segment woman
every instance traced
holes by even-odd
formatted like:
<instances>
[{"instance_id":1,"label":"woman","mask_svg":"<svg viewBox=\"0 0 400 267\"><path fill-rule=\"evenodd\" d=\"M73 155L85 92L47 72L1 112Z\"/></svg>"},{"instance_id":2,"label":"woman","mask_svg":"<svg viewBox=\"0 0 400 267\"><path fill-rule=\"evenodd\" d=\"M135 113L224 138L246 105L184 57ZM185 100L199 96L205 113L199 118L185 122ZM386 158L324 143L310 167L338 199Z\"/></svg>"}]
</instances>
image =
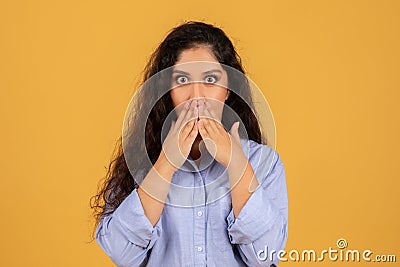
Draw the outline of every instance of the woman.
<instances>
[{"instance_id":1,"label":"woman","mask_svg":"<svg viewBox=\"0 0 400 267\"><path fill-rule=\"evenodd\" d=\"M278 153L267 145L257 119L249 86L239 56L229 39L221 29L205 23L189 21L173 29L152 55L145 69L142 85L133 104L134 116L128 118L129 126L117 144L117 154L111 163L105 180L97 195L93 197L96 220L95 237L99 245L117 266L274 266L278 264L277 252L284 249L287 238L288 208L285 172Z\"/></svg>"}]
</instances>

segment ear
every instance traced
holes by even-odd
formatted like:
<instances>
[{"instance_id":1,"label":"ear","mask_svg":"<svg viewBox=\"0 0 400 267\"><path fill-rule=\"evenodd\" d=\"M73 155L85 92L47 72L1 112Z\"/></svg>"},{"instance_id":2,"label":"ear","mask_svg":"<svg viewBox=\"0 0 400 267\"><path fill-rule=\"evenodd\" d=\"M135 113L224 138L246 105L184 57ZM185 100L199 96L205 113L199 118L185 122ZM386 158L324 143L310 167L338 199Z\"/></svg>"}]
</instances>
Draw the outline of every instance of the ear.
<instances>
[{"instance_id":1,"label":"ear","mask_svg":"<svg viewBox=\"0 0 400 267\"><path fill-rule=\"evenodd\" d=\"M227 100L230 94L230 90L228 88L227 90L227 94L225 100Z\"/></svg>"}]
</instances>

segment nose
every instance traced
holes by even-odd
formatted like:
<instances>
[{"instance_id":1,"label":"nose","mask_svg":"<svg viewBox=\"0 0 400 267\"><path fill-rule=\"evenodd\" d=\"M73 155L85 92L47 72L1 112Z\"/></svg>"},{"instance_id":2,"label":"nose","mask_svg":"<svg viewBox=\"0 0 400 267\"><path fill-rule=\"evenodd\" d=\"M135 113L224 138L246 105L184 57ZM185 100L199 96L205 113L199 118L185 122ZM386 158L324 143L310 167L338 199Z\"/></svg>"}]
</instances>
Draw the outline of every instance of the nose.
<instances>
[{"instance_id":1,"label":"nose","mask_svg":"<svg viewBox=\"0 0 400 267\"><path fill-rule=\"evenodd\" d=\"M201 82L194 82L192 83L191 84L191 89L190 87L191 92L190 97L192 99L200 98L204 97L204 93L202 89L202 85Z\"/></svg>"}]
</instances>

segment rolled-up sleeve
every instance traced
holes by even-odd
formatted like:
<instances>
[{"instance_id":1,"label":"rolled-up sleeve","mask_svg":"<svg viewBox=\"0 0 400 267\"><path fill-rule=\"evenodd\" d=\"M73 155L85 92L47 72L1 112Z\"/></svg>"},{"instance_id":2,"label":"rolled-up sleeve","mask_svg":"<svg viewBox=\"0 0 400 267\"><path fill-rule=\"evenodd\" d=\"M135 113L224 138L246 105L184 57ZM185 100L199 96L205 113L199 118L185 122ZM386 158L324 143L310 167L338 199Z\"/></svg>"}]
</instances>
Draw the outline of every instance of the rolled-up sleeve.
<instances>
[{"instance_id":1,"label":"rolled-up sleeve","mask_svg":"<svg viewBox=\"0 0 400 267\"><path fill-rule=\"evenodd\" d=\"M117 266L138 266L146 260L147 254L151 249L161 234L161 216L154 228L145 214L139 197L135 188L129 196L124 199L124 200L112 214L102 218L96 229L96 240L99 245Z\"/></svg>"},{"instance_id":2,"label":"rolled-up sleeve","mask_svg":"<svg viewBox=\"0 0 400 267\"><path fill-rule=\"evenodd\" d=\"M232 244L237 244L242 258L248 266L269 266L278 265L279 261L277 253L285 247L288 234L288 204L285 169L278 153L271 149L267 152L264 148L256 160L259 164L254 164L253 168L259 184L257 188L252 194L238 215L235 220L232 209L227 218L228 226L228 233ZM263 158L263 153L273 153L272 162L258 160Z\"/></svg>"}]
</instances>

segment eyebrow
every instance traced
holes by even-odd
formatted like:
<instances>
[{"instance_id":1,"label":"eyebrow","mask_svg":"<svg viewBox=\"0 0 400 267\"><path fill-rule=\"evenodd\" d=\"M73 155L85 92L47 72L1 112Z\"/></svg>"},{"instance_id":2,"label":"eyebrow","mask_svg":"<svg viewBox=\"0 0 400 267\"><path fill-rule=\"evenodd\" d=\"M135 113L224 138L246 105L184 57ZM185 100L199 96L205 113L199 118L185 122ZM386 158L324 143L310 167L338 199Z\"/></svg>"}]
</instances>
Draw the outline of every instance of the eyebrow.
<instances>
[{"instance_id":1,"label":"eyebrow","mask_svg":"<svg viewBox=\"0 0 400 267\"><path fill-rule=\"evenodd\" d=\"M211 69L213 70L209 70L202 73L205 74L207 74L216 72L221 73L222 73L222 71L218 69ZM190 73L180 70L173 70L173 73L178 73L186 75L190 75Z\"/></svg>"}]
</instances>

